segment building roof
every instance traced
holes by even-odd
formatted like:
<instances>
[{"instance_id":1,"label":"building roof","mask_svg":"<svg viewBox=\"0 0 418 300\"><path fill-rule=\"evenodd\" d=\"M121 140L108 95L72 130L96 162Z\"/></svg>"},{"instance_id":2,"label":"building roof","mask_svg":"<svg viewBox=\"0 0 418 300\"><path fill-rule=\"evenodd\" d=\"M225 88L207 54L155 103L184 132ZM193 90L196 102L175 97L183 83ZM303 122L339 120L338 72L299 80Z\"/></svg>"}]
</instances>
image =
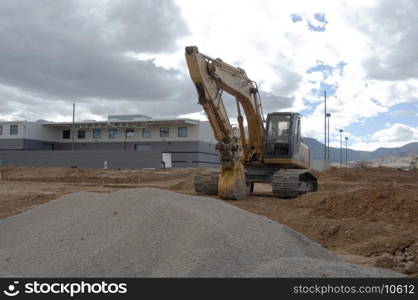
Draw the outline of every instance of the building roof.
<instances>
[{"instance_id":1,"label":"building roof","mask_svg":"<svg viewBox=\"0 0 418 300\"><path fill-rule=\"evenodd\" d=\"M136 115L110 115L108 116L108 120L132 120L130 121L139 120L148 120L152 119L152 118L146 115L138 114L134 114Z\"/></svg>"},{"instance_id":2,"label":"building roof","mask_svg":"<svg viewBox=\"0 0 418 300\"><path fill-rule=\"evenodd\" d=\"M10 121L0 120L0 124L14 124L29 123L36 123L34 122L29 122L25 120L14 121Z\"/></svg>"},{"instance_id":3,"label":"building roof","mask_svg":"<svg viewBox=\"0 0 418 300\"><path fill-rule=\"evenodd\" d=\"M186 118L177 118L173 119L159 119L137 120L112 120L96 121L92 120L75 122L75 128L95 128L118 127L145 127L159 125L183 125L190 124L195 125L199 123L199 120L195 120ZM72 122L44 122L42 124L48 127L72 127Z\"/></svg>"}]
</instances>

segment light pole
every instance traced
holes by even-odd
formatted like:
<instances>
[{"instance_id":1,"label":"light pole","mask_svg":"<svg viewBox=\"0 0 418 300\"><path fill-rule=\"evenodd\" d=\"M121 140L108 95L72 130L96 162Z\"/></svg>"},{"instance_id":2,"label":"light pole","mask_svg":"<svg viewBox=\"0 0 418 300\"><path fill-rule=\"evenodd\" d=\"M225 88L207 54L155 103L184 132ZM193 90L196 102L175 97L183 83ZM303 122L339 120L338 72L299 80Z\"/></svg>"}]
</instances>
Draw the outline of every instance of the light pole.
<instances>
[{"instance_id":1,"label":"light pole","mask_svg":"<svg viewBox=\"0 0 418 300\"><path fill-rule=\"evenodd\" d=\"M348 155L347 152L348 154L347 145L348 141L348 137L345 137L345 149L346 147L345 152L345 164L347 169L348 165L348 161L347 157L348 159Z\"/></svg>"},{"instance_id":2,"label":"light pole","mask_svg":"<svg viewBox=\"0 0 418 300\"><path fill-rule=\"evenodd\" d=\"M75 131L74 133L75 129L75 103L73 103L73 111L72 126L71 134L72 138L72 149L74 152L74 141Z\"/></svg>"},{"instance_id":3,"label":"light pole","mask_svg":"<svg viewBox=\"0 0 418 300\"><path fill-rule=\"evenodd\" d=\"M324 92L324 159L326 162L327 158L327 123L326 125L327 118L327 114L326 97L326 89ZM328 158L329 160L329 157Z\"/></svg>"},{"instance_id":4,"label":"light pole","mask_svg":"<svg viewBox=\"0 0 418 300\"><path fill-rule=\"evenodd\" d=\"M340 134L340 168L342 168L342 135L343 129L341 129L339 130Z\"/></svg>"},{"instance_id":5,"label":"light pole","mask_svg":"<svg viewBox=\"0 0 418 300\"><path fill-rule=\"evenodd\" d=\"M328 126L327 131L327 153L328 163L330 160L330 140L329 136L330 134L330 130L329 125L330 127L330 121L331 113L327 113L326 115L327 119L327 128Z\"/></svg>"}]
</instances>

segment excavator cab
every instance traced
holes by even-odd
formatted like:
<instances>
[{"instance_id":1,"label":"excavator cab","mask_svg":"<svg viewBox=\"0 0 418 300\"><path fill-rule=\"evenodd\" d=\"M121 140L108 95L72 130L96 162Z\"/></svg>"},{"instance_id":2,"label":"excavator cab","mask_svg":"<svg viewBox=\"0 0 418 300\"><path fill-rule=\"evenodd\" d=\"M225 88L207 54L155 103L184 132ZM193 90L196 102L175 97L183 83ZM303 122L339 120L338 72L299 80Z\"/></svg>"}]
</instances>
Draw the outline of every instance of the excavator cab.
<instances>
[{"instance_id":1,"label":"excavator cab","mask_svg":"<svg viewBox=\"0 0 418 300\"><path fill-rule=\"evenodd\" d=\"M298 113L282 112L268 114L266 123L265 146L265 158L292 158L295 152L299 151L300 135L300 116Z\"/></svg>"}]
</instances>

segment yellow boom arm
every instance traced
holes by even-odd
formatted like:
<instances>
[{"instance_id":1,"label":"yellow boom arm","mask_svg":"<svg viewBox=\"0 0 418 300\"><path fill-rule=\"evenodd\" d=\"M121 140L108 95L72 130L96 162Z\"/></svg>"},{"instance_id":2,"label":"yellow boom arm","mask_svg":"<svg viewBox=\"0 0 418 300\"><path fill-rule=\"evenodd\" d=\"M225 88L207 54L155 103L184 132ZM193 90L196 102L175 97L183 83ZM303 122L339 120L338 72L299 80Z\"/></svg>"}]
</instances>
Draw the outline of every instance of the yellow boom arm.
<instances>
[{"instance_id":1,"label":"yellow boom arm","mask_svg":"<svg viewBox=\"0 0 418 300\"><path fill-rule=\"evenodd\" d=\"M264 130L261 104L256 84L248 78L244 70L228 64L219 59L213 59L199 52L197 46L186 47L186 59L191 78L195 85L199 96L199 103L203 106L213 130L215 138L218 142L217 147L221 155L221 172L218 184L218 194L225 199L237 199L245 197L246 191L245 171L242 162L257 161L262 160L264 155ZM242 153L238 146L238 137L235 136L222 100L222 91L227 92L235 97L237 102L238 118L242 148ZM245 136L241 107L242 107L248 124L248 140Z\"/></svg>"}]
</instances>

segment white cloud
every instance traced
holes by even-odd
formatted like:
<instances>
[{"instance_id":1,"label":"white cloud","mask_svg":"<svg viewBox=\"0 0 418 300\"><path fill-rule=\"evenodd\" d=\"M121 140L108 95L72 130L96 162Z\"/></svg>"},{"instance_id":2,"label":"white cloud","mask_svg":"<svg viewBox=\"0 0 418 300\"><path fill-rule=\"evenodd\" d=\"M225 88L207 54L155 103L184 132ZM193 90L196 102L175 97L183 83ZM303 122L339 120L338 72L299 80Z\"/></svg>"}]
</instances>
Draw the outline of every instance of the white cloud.
<instances>
[{"instance_id":1,"label":"white cloud","mask_svg":"<svg viewBox=\"0 0 418 300\"><path fill-rule=\"evenodd\" d=\"M400 147L406 144L414 142L418 142L418 126L416 127L400 123L395 123L393 124L385 124L386 128L375 132L367 136L358 137L350 136L349 140L350 142L350 148L357 150L364 150L373 151L380 147L391 148L396 147Z\"/></svg>"},{"instance_id":2,"label":"white cloud","mask_svg":"<svg viewBox=\"0 0 418 300\"><path fill-rule=\"evenodd\" d=\"M320 82L333 86L337 91L328 101L328 111L332 113L331 124L331 134L334 143L339 143L338 128L346 128L355 123L365 123L372 118L389 111L394 104L418 101L418 77L396 80L384 78L374 78L372 70L377 67L370 58L378 57L380 71L389 73L393 71L394 64L382 64L384 55L391 55L391 59L400 53L391 52L392 43L387 42L388 33L399 41L404 42L404 24L410 30L414 24L392 23L386 14L393 12L408 18L416 13L401 9L412 5L407 0L403 0L400 4L388 4L389 1L277 1L228 1L216 0L208 2L178 0L183 16L188 23L191 35L179 40L184 45L193 44L198 45L201 51L215 57L220 57L225 61L243 67L251 78L259 83L263 90L292 100L292 106L285 109L291 111L301 111L313 105L314 110L303 118L302 125L303 135L323 140L323 99ZM387 145L385 140L372 142L366 135L358 137L345 133L353 144L365 149ZM316 13L324 13L328 23L324 32L313 32L308 29L307 20L317 27L322 24L312 17ZM264 100L266 112L280 110L285 98L279 98L275 101ZM319 63L333 67L334 71L326 76L321 71L306 73L309 68L316 66ZM177 55L178 68L185 70L182 53L177 53L173 57ZM301 15L302 21L293 23L291 14ZM409 53L415 49L415 45L403 43ZM336 66L342 62L346 64L342 73ZM409 31L408 39L413 32Z\"/></svg>"},{"instance_id":3,"label":"white cloud","mask_svg":"<svg viewBox=\"0 0 418 300\"><path fill-rule=\"evenodd\" d=\"M382 141L390 143L401 143L403 144L414 141L418 141L418 127L414 127L399 123L396 123L385 129L376 132L371 136L375 140Z\"/></svg>"},{"instance_id":4,"label":"white cloud","mask_svg":"<svg viewBox=\"0 0 418 300\"><path fill-rule=\"evenodd\" d=\"M178 1L192 33L190 37L182 38L185 43L197 44L201 50L211 56L220 57L230 63L237 63L246 70L249 76L260 83L264 91L272 91L279 96L293 97L293 104L288 110L300 111L307 108L308 103L322 103L322 94L312 93L312 89L319 89L321 81L325 83L338 86L336 97L330 99L329 108L333 115L333 126L343 127L386 111L388 106L372 100L364 93L366 72L362 65L368 38L350 24L346 14L354 13L363 7L349 6L343 2L330 1L295 1L289 2L263 1L261 6L258 1L240 1L238 6L236 1L213 1L209 3L182 1ZM324 13L328 22L325 32L311 32L305 22L292 22L291 15L312 16L316 13ZM319 138L322 134L321 105L304 120L303 130L305 135ZM338 69L326 78L319 72L305 73L308 69L317 65L318 61L334 67L341 62L347 63L342 76ZM265 112L281 109L279 103L276 109L270 106ZM367 8L376 3L372 1L365 4ZM241 20L258 20L253 23Z\"/></svg>"},{"instance_id":5,"label":"white cloud","mask_svg":"<svg viewBox=\"0 0 418 300\"><path fill-rule=\"evenodd\" d=\"M204 112L203 111L192 113L180 115L179 118L188 118L198 120L204 121L208 121L208 119Z\"/></svg>"}]
</instances>

